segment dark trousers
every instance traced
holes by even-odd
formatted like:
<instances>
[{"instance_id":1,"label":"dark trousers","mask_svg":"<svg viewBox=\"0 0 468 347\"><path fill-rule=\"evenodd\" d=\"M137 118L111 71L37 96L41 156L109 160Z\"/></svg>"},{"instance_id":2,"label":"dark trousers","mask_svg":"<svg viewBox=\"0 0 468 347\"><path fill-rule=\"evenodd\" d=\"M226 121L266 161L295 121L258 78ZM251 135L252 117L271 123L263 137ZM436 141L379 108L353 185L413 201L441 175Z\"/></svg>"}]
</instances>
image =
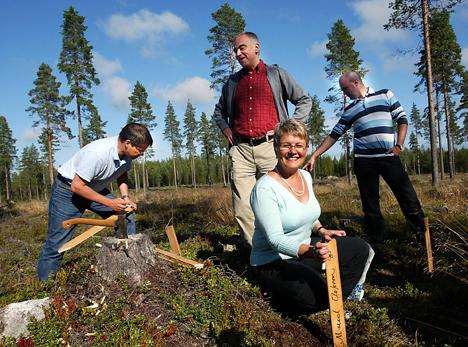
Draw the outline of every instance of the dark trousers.
<instances>
[{"instance_id":1,"label":"dark trousers","mask_svg":"<svg viewBox=\"0 0 468 347\"><path fill-rule=\"evenodd\" d=\"M287 314L292 315L313 313L328 308L328 297L326 283L322 268L322 261L308 258L295 259L280 260L264 265L252 267L253 274L258 281L261 289L269 296L272 306ZM365 267L369 253L369 246L364 240L354 237L336 237L343 297L345 298L349 295L360 279ZM312 238L311 244L315 244L320 238Z\"/></svg>"},{"instance_id":2,"label":"dark trousers","mask_svg":"<svg viewBox=\"0 0 468 347\"><path fill-rule=\"evenodd\" d=\"M379 188L379 178L381 175L394 194L404 215L419 232L424 232L424 215L416 193L402 164L399 157L395 156L390 157L364 158L354 158L354 169L358 183L365 220L366 230L370 237L375 241L382 241L384 238L384 220L380 209Z\"/></svg>"}]
</instances>

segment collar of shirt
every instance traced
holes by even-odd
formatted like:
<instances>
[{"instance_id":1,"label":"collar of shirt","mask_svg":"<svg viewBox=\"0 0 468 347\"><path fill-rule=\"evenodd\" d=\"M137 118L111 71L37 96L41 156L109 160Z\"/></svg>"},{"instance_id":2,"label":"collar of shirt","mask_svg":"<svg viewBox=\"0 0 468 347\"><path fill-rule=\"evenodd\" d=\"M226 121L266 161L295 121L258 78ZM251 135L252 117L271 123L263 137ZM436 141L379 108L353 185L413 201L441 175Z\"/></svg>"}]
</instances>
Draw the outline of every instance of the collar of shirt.
<instances>
[{"instance_id":1,"label":"collar of shirt","mask_svg":"<svg viewBox=\"0 0 468 347\"><path fill-rule=\"evenodd\" d=\"M266 71L266 67L265 64L261 58L259 62L257 65L252 72L252 73L254 72L258 74L263 73ZM244 69L242 69L243 74L246 75L250 74L250 72L248 70Z\"/></svg>"},{"instance_id":2,"label":"collar of shirt","mask_svg":"<svg viewBox=\"0 0 468 347\"><path fill-rule=\"evenodd\" d=\"M372 87L368 86L367 89L366 95L362 98L357 98L358 101L362 101L363 100L367 97L368 97L369 94L371 94L375 93L375 91Z\"/></svg>"},{"instance_id":3,"label":"collar of shirt","mask_svg":"<svg viewBox=\"0 0 468 347\"><path fill-rule=\"evenodd\" d=\"M114 162L118 163L118 165L119 167L129 161L129 158L126 156L124 156L121 160L118 153L118 143L119 139L117 135L116 139L115 144L113 148L113 158Z\"/></svg>"}]
</instances>

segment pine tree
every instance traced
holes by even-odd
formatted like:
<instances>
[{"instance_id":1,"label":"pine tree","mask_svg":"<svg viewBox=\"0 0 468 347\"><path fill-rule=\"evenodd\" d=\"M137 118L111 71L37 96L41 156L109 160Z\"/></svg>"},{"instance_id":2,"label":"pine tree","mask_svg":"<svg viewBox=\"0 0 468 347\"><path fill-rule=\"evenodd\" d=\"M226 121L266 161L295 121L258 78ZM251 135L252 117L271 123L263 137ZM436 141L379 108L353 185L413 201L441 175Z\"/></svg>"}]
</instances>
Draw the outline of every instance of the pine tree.
<instances>
[{"instance_id":1,"label":"pine tree","mask_svg":"<svg viewBox=\"0 0 468 347\"><path fill-rule=\"evenodd\" d=\"M442 93L444 100L444 108L446 124L446 131L449 161L449 171L450 177L453 177L455 164L452 159L453 157L453 142L451 132L451 118L456 115L450 112L450 95L454 92L458 92L460 80L463 78L463 67L461 63L461 49L458 43L454 30L450 23L450 13L446 10L431 10L430 25L429 24L431 45L433 80L435 89ZM426 72L426 53L424 49L420 52L421 56L420 61L417 65L418 69L417 74L421 79L416 88L423 85Z\"/></svg>"},{"instance_id":2,"label":"pine tree","mask_svg":"<svg viewBox=\"0 0 468 347\"><path fill-rule=\"evenodd\" d=\"M237 65L235 54L233 50L233 43L236 36L245 30L245 21L242 15L234 10L228 3L224 3L217 11L211 14L213 19L217 24L210 29L210 35L207 37L212 47L204 52L211 58L212 64L211 68L212 72L210 75L212 79L211 87L218 90L224 85L228 77L235 72Z\"/></svg>"},{"instance_id":3,"label":"pine tree","mask_svg":"<svg viewBox=\"0 0 468 347\"><path fill-rule=\"evenodd\" d=\"M0 115L0 171L3 175L2 180L5 184L5 192L6 202L8 203L12 200L11 177L11 170L13 167L13 159L16 155L16 149L15 145L16 141L8 124L6 117Z\"/></svg>"},{"instance_id":4,"label":"pine tree","mask_svg":"<svg viewBox=\"0 0 468 347\"><path fill-rule=\"evenodd\" d=\"M315 94L312 98L312 104L310 113L308 118L306 124L309 134L311 148L312 152L316 149L323 139L327 134L325 124L325 117L323 109L320 106L320 102L317 96ZM321 157L319 157L317 168L320 171L321 161ZM314 166L314 181L316 177L316 166Z\"/></svg>"},{"instance_id":5,"label":"pine tree","mask_svg":"<svg viewBox=\"0 0 468 347\"><path fill-rule=\"evenodd\" d=\"M28 95L32 98L30 100L31 106L25 110L31 113L31 116L37 115L38 119L33 123L33 127L42 126L42 132L47 132L47 150L48 156L49 176L51 184L54 180L53 165L54 161L53 157L54 147L54 141L59 134L63 133L67 134L69 138L72 138L71 131L66 125L66 118L68 113L64 106L64 97L60 96L59 91L61 83L56 80L49 65L42 63L39 68L36 79L34 82L35 87L29 91Z\"/></svg>"},{"instance_id":6,"label":"pine tree","mask_svg":"<svg viewBox=\"0 0 468 347\"><path fill-rule=\"evenodd\" d=\"M326 45L328 51L325 55L328 65L324 68L328 79L335 80L341 76L345 72L351 70L357 72L363 78L367 72L362 66L363 60L359 58L359 52L354 50L354 46L355 40L350 33L349 29L345 25L341 19L334 23L330 33L327 35L329 40ZM344 110L347 104L346 95L338 88L334 86L328 90L330 93L324 101L342 106L338 108ZM344 144L346 149L346 169L348 183L351 183L351 171L352 173L351 164L350 143L349 130L343 137ZM340 101L340 95L342 101Z\"/></svg>"},{"instance_id":7,"label":"pine tree","mask_svg":"<svg viewBox=\"0 0 468 347\"><path fill-rule=\"evenodd\" d=\"M24 147L21 156L19 166L20 174L26 182L29 200L33 200L33 190L37 199L40 199L39 183L42 173L40 154L36 146L34 145Z\"/></svg>"},{"instance_id":8,"label":"pine tree","mask_svg":"<svg viewBox=\"0 0 468 347\"><path fill-rule=\"evenodd\" d=\"M217 126L213 119L211 123L213 136L213 141L215 148L217 148L219 152L219 156L221 163L221 170L223 181L223 186L226 187L230 183L230 179L228 171L229 162L227 156L229 148L227 139Z\"/></svg>"},{"instance_id":9,"label":"pine tree","mask_svg":"<svg viewBox=\"0 0 468 347\"><path fill-rule=\"evenodd\" d=\"M214 154L215 146L215 142L214 140L215 136L213 132L214 128L213 127L213 123L209 121L205 113L203 111L201 115L199 134L199 142L201 143L202 147L201 151L206 160L207 170L206 181L209 185L213 184L211 173L211 159Z\"/></svg>"},{"instance_id":10,"label":"pine tree","mask_svg":"<svg viewBox=\"0 0 468 347\"><path fill-rule=\"evenodd\" d=\"M91 116L90 116L88 124L83 130L83 135L84 145L88 144L96 140L106 137L106 131L103 129L107 126L107 121L103 121L100 116L95 107L91 112Z\"/></svg>"},{"instance_id":11,"label":"pine tree","mask_svg":"<svg viewBox=\"0 0 468 347\"><path fill-rule=\"evenodd\" d=\"M191 168L191 176L192 186L196 188L196 169L195 165L196 149L196 142L198 135L198 130L199 126L196 120L195 115L195 109L189 100L188 100L184 117L184 129L183 134L186 141L185 147L189 156L190 160Z\"/></svg>"},{"instance_id":12,"label":"pine tree","mask_svg":"<svg viewBox=\"0 0 468 347\"><path fill-rule=\"evenodd\" d=\"M437 173L438 164L437 159L437 153L435 115L434 105L433 84L432 61L429 21L429 1L432 10L438 9L449 9L463 0L442 0L438 1L420 0L395 0L389 4L389 8L393 11L390 16L388 23L384 25L385 30L390 30L391 28L400 29L418 30L421 31L424 43L424 49L427 53L425 57L426 75L425 77L428 100L428 106L431 154L432 168L431 166L432 180L432 184L437 187L439 184Z\"/></svg>"},{"instance_id":13,"label":"pine tree","mask_svg":"<svg viewBox=\"0 0 468 347\"><path fill-rule=\"evenodd\" d=\"M410 115L410 120L414 128L414 133L410 133L414 135L415 146L419 149L415 152L416 154L417 171L419 175L420 174L420 170L419 143L419 139L422 135L423 122L421 116L420 112L417 107L415 103L413 101L413 103Z\"/></svg>"},{"instance_id":14,"label":"pine tree","mask_svg":"<svg viewBox=\"0 0 468 347\"><path fill-rule=\"evenodd\" d=\"M412 152L413 156L413 171L419 175L420 175L420 158L419 154L420 150L419 143L416 135L414 131L410 133L409 142L409 146Z\"/></svg>"},{"instance_id":15,"label":"pine tree","mask_svg":"<svg viewBox=\"0 0 468 347\"><path fill-rule=\"evenodd\" d=\"M74 98L76 102L76 115L78 123L79 143L81 148L84 144L82 119L89 119L97 110L93 103L90 91L93 84L99 85L100 81L97 77L93 62L92 48L85 36L85 32L88 28L83 24L85 18L79 15L77 11L72 6L64 12L62 28L62 50L60 56L58 67L61 72L65 73L70 89L70 95L67 102L71 102Z\"/></svg>"},{"instance_id":16,"label":"pine tree","mask_svg":"<svg viewBox=\"0 0 468 347\"><path fill-rule=\"evenodd\" d=\"M174 185L177 190L178 184L178 179L176 163L176 159L180 157L181 153L182 145L182 137L180 131L180 124L177 118L173 106L169 100L165 115L165 123L164 138L170 142L171 146L172 153L173 171Z\"/></svg>"},{"instance_id":17,"label":"pine tree","mask_svg":"<svg viewBox=\"0 0 468 347\"><path fill-rule=\"evenodd\" d=\"M148 95L146 90L144 86L138 81L137 81L131 96L129 98L131 107L131 111L127 123L139 123L144 125L150 130L154 129L157 125L155 120L156 118L153 112L151 105L148 101ZM147 177L146 166L145 166L147 154L143 154L142 162L143 189L145 196L147 189ZM135 180L135 185L137 192L138 190L137 168L134 164Z\"/></svg>"}]
</instances>

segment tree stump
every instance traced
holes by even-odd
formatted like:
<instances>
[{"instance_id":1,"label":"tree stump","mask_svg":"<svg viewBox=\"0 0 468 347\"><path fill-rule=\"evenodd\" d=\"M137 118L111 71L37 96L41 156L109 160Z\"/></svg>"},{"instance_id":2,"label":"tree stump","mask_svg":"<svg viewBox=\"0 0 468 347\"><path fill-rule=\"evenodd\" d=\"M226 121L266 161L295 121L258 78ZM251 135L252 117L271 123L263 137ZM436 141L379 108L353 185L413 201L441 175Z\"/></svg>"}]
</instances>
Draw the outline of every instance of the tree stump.
<instances>
[{"instance_id":1,"label":"tree stump","mask_svg":"<svg viewBox=\"0 0 468 347\"><path fill-rule=\"evenodd\" d=\"M135 235L129 235L128 239L118 239L114 237L108 237L103 240L102 246L97 256L97 272L101 278L107 281L114 281L120 276L125 276L130 284L137 285L143 282L144 275L156 262L156 258L154 250L154 245L146 234L137 234Z\"/></svg>"}]
</instances>

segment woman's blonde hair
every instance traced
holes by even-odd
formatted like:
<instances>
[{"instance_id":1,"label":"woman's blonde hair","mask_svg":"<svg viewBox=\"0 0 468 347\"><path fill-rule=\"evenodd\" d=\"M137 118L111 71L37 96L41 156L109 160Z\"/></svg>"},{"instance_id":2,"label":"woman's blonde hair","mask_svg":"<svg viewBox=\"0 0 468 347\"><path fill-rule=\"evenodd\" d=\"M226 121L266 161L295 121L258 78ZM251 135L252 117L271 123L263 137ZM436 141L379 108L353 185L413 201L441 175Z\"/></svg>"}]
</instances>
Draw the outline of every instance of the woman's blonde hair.
<instances>
[{"instance_id":1,"label":"woman's blonde hair","mask_svg":"<svg viewBox=\"0 0 468 347\"><path fill-rule=\"evenodd\" d=\"M290 134L305 140L307 147L309 143L309 135L306 127L303 121L294 119L288 119L277 124L274 131L274 145L276 148L279 144L281 137L286 134Z\"/></svg>"}]
</instances>

